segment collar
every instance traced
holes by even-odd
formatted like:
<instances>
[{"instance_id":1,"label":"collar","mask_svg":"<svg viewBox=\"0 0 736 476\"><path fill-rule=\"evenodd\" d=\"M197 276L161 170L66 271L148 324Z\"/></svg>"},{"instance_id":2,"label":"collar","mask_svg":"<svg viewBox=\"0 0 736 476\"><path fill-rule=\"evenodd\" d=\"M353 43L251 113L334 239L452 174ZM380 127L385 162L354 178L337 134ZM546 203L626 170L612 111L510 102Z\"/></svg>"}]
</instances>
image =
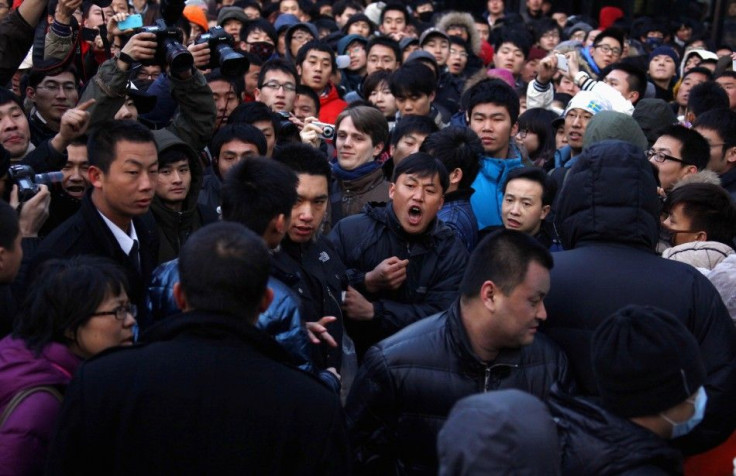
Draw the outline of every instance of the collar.
<instances>
[{"instance_id":1,"label":"collar","mask_svg":"<svg viewBox=\"0 0 736 476\"><path fill-rule=\"evenodd\" d=\"M39 120L42 124L47 125L47 121L43 118L37 110L35 106L34 106L31 112L31 116Z\"/></svg>"},{"instance_id":2,"label":"collar","mask_svg":"<svg viewBox=\"0 0 736 476\"><path fill-rule=\"evenodd\" d=\"M133 221L131 220L130 234L127 234L120 228L110 220L101 212L98 209L97 211L117 241L122 250L129 255L135 241L138 241L138 237L136 231Z\"/></svg>"}]
</instances>

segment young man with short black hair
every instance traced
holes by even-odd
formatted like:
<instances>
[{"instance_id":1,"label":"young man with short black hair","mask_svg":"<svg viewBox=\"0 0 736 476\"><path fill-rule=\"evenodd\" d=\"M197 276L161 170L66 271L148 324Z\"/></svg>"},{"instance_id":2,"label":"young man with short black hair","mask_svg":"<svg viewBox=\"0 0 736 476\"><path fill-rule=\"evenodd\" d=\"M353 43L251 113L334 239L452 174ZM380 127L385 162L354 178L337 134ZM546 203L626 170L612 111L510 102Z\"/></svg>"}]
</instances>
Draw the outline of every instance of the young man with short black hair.
<instances>
[{"instance_id":1,"label":"young man with short black hair","mask_svg":"<svg viewBox=\"0 0 736 476\"><path fill-rule=\"evenodd\" d=\"M315 40L307 43L300 48L295 61L297 72L300 78L300 84L307 86L313 90L320 98L320 110L319 121L334 124L337 117L348 104L340 98L338 90L331 82L331 77L337 69L334 50L325 43Z\"/></svg>"},{"instance_id":2,"label":"young man with short black hair","mask_svg":"<svg viewBox=\"0 0 736 476\"><path fill-rule=\"evenodd\" d=\"M700 115L693 124L693 129L702 135L708 143L710 148L710 156L706 168L718 174L722 187L728 191L732 198L736 203L736 112L723 108L712 110Z\"/></svg>"},{"instance_id":3,"label":"young man with short black hair","mask_svg":"<svg viewBox=\"0 0 736 476\"><path fill-rule=\"evenodd\" d=\"M400 163L405 158L410 155L419 151L425 138L431 134L439 130L437 125L430 116L416 115L403 116L398 122L391 133L389 152L392 158L392 162L394 167Z\"/></svg>"},{"instance_id":4,"label":"young man with short black hair","mask_svg":"<svg viewBox=\"0 0 736 476\"><path fill-rule=\"evenodd\" d=\"M392 94L395 98L399 116L398 123L401 116L411 115L429 116L440 128L449 120L449 112L433 103L436 95L437 80L431 69L421 62L414 60L403 65L393 73L389 79L389 85Z\"/></svg>"}]
</instances>

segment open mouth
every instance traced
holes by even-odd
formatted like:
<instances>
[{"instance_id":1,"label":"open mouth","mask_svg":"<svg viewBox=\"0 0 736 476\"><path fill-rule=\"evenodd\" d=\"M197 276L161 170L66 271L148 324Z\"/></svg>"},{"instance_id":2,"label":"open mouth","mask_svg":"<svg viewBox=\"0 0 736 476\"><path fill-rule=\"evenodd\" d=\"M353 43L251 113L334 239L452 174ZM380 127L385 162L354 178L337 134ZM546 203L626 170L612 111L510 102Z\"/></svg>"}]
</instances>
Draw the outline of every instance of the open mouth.
<instances>
[{"instance_id":1,"label":"open mouth","mask_svg":"<svg viewBox=\"0 0 736 476\"><path fill-rule=\"evenodd\" d=\"M422 211L420 207L416 206L409 207L408 216L408 220L410 225L415 226L419 224L421 220L422 216Z\"/></svg>"}]
</instances>

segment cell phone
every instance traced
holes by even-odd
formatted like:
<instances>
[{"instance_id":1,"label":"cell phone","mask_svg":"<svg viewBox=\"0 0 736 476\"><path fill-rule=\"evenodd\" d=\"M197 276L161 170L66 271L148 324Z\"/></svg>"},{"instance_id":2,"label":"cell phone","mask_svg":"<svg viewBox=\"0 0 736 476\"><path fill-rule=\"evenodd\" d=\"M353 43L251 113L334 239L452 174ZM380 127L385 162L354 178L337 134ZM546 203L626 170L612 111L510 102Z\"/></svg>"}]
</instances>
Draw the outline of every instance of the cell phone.
<instances>
[{"instance_id":1,"label":"cell phone","mask_svg":"<svg viewBox=\"0 0 736 476\"><path fill-rule=\"evenodd\" d=\"M557 62L557 69L566 72L568 71L568 65L566 57L560 53L556 54Z\"/></svg>"},{"instance_id":2,"label":"cell phone","mask_svg":"<svg viewBox=\"0 0 736 476\"><path fill-rule=\"evenodd\" d=\"M311 123L318 127L322 128L323 132L319 136L321 139L328 140L334 139L335 135L335 126L331 124L319 122L315 122Z\"/></svg>"},{"instance_id":3,"label":"cell phone","mask_svg":"<svg viewBox=\"0 0 736 476\"><path fill-rule=\"evenodd\" d=\"M96 37L100 34L98 29L94 29L86 28L87 27L83 28L82 29L81 35L83 40L89 42L94 42Z\"/></svg>"},{"instance_id":4,"label":"cell phone","mask_svg":"<svg viewBox=\"0 0 736 476\"><path fill-rule=\"evenodd\" d=\"M118 23L118 27L121 31L131 29L138 28L143 26L141 14L134 14L129 16L124 20Z\"/></svg>"}]
</instances>

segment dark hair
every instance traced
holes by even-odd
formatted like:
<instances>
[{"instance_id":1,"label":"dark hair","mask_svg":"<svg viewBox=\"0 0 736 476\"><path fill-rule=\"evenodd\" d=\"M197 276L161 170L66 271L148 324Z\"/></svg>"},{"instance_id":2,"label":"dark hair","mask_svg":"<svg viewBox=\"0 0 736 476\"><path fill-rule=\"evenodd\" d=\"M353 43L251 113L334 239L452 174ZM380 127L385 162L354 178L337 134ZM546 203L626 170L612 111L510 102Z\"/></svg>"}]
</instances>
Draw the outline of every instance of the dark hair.
<instances>
[{"instance_id":1,"label":"dark hair","mask_svg":"<svg viewBox=\"0 0 736 476\"><path fill-rule=\"evenodd\" d=\"M67 64L61 63L57 58L48 58L36 65L28 72L28 86L35 89L47 76L55 76L64 73L71 73L74 78L75 87L78 88L79 76L77 71L73 64Z\"/></svg>"},{"instance_id":2,"label":"dark hair","mask_svg":"<svg viewBox=\"0 0 736 476\"><path fill-rule=\"evenodd\" d=\"M690 91L687 103L687 109L697 117L699 115L707 111L719 108L729 108L729 98L723 87L714 81L707 81L696 85Z\"/></svg>"},{"instance_id":3,"label":"dark hair","mask_svg":"<svg viewBox=\"0 0 736 476\"><path fill-rule=\"evenodd\" d=\"M261 89L265 81L266 74L271 71L279 71L293 76L296 85L298 82L298 75L293 65L288 61L282 58L276 58L266 61L263 65L258 76L258 87Z\"/></svg>"},{"instance_id":4,"label":"dark hair","mask_svg":"<svg viewBox=\"0 0 736 476\"><path fill-rule=\"evenodd\" d=\"M296 90L296 95L305 95L309 96L314 103L316 107L316 114L318 117L320 110L320 100L318 95L310 88L304 85L298 84Z\"/></svg>"},{"instance_id":5,"label":"dark hair","mask_svg":"<svg viewBox=\"0 0 736 476\"><path fill-rule=\"evenodd\" d=\"M547 161L553 158L556 150L555 131L551 122L559 116L548 109L538 108L532 108L527 110L518 117L518 129L537 134L539 145L537 150L534 154L530 154L530 160L534 161L541 160Z\"/></svg>"},{"instance_id":6,"label":"dark hair","mask_svg":"<svg viewBox=\"0 0 736 476\"><path fill-rule=\"evenodd\" d=\"M515 90L504 81L496 78L488 78L477 83L466 92L466 113L468 117L472 114L474 108L480 104L490 103L507 108L512 124L517 122L519 116L520 106L519 98Z\"/></svg>"},{"instance_id":7,"label":"dark hair","mask_svg":"<svg viewBox=\"0 0 736 476\"><path fill-rule=\"evenodd\" d=\"M534 42L538 43L544 34L551 31L556 31L562 38L562 30L556 21L548 17L542 17L542 18L535 20L531 23L531 27L534 34Z\"/></svg>"},{"instance_id":8,"label":"dark hair","mask_svg":"<svg viewBox=\"0 0 736 476\"><path fill-rule=\"evenodd\" d=\"M297 174L305 174L325 177L329 185L331 178L331 169L326 154L320 150L309 145L300 143L288 143L278 148L274 153L272 159L284 164Z\"/></svg>"},{"instance_id":9,"label":"dark hair","mask_svg":"<svg viewBox=\"0 0 736 476\"><path fill-rule=\"evenodd\" d=\"M525 233L513 230L502 229L490 234L477 245L471 255L459 289L463 299L468 299L478 296L484 282L491 281L507 296L525 279L530 263L535 262L549 270L553 268L553 260L550 252L535 239Z\"/></svg>"},{"instance_id":10,"label":"dark hair","mask_svg":"<svg viewBox=\"0 0 736 476\"><path fill-rule=\"evenodd\" d=\"M356 13L349 18L343 27L342 32L347 33L350 27L355 23L362 22L366 22L369 26L371 32L375 31L377 27L369 17L363 13Z\"/></svg>"},{"instance_id":11,"label":"dark hair","mask_svg":"<svg viewBox=\"0 0 736 476\"><path fill-rule=\"evenodd\" d=\"M219 68L215 68L205 75L206 82L208 83L216 81L222 81L230 84L235 94L236 94L238 103L240 103L242 93L244 89L244 82L242 76L239 78L233 78L226 76L222 74Z\"/></svg>"},{"instance_id":12,"label":"dark hair","mask_svg":"<svg viewBox=\"0 0 736 476\"><path fill-rule=\"evenodd\" d=\"M124 272L111 259L95 256L83 255L68 259L53 259L45 262L37 269L24 301L14 321L13 336L24 340L27 347L39 356L46 344L54 342L70 345L76 338L68 338L69 334L76 337L78 329L88 321L101 303L110 295L116 296L129 289L128 282Z\"/></svg>"},{"instance_id":13,"label":"dark hair","mask_svg":"<svg viewBox=\"0 0 736 476\"><path fill-rule=\"evenodd\" d=\"M224 179L221 191L222 203L221 207L223 219L243 224L260 236L264 234L270 221L282 214L288 217L297 198L296 194L297 180L296 174L284 164L262 157L255 157L238 162L230 171Z\"/></svg>"},{"instance_id":14,"label":"dark hair","mask_svg":"<svg viewBox=\"0 0 736 476\"><path fill-rule=\"evenodd\" d=\"M254 124L255 122L266 121L271 121L275 131L278 125L274 118L271 110L266 104L259 101L252 101L239 104L230 115L227 122L229 124Z\"/></svg>"},{"instance_id":15,"label":"dark hair","mask_svg":"<svg viewBox=\"0 0 736 476\"><path fill-rule=\"evenodd\" d=\"M159 169L166 167L173 163L178 162L183 160L189 162L191 157L191 153L184 144L178 144L171 147L167 147L164 151L160 152L159 151L158 160Z\"/></svg>"},{"instance_id":16,"label":"dark hair","mask_svg":"<svg viewBox=\"0 0 736 476\"><path fill-rule=\"evenodd\" d=\"M692 123L693 128L699 128L711 130L718 134L724 143L722 151L724 151L732 147L736 146L736 112L726 108L719 108L705 112L697 116L696 120Z\"/></svg>"},{"instance_id":17,"label":"dark hair","mask_svg":"<svg viewBox=\"0 0 736 476\"><path fill-rule=\"evenodd\" d=\"M257 148L260 155L265 155L267 151L267 144L263 133L255 127L249 124L238 123L236 124L228 124L219 129L213 138L210 144L210 151L214 161L218 158L223 145L233 140L241 140L242 142L254 144Z\"/></svg>"},{"instance_id":18,"label":"dark hair","mask_svg":"<svg viewBox=\"0 0 736 476\"><path fill-rule=\"evenodd\" d=\"M398 144L402 137L412 133L417 133L427 136L438 131L438 127L434 120L428 116L412 115L400 117L390 135L390 144L394 146Z\"/></svg>"},{"instance_id":19,"label":"dark hair","mask_svg":"<svg viewBox=\"0 0 736 476\"><path fill-rule=\"evenodd\" d=\"M527 32L522 29L515 29L511 30L506 28L505 27L494 43L494 51L498 51L504 43L510 43L522 50L525 59L527 58L532 44L532 40Z\"/></svg>"},{"instance_id":20,"label":"dark hair","mask_svg":"<svg viewBox=\"0 0 736 476\"><path fill-rule=\"evenodd\" d=\"M666 127L659 135L664 136L670 137L678 141L681 145L681 159L688 165L694 165L699 171L705 169L710 157L710 147L706 139L696 131L685 127L681 125L677 124Z\"/></svg>"},{"instance_id":21,"label":"dark hair","mask_svg":"<svg viewBox=\"0 0 736 476\"><path fill-rule=\"evenodd\" d=\"M332 74L337 70L336 58L335 53L328 43L318 40L312 40L301 46L296 56L295 65L301 66L305 60L309 52L313 50L328 53L331 59Z\"/></svg>"},{"instance_id":22,"label":"dark hair","mask_svg":"<svg viewBox=\"0 0 736 476\"><path fill-rule=\"evenodd\" d=\"M717 77L714 79L718 79L722 77L736 79L736 71L728 70L719 73Z\"/></svg>"},{"instance_id":23,"label":"dark hair","mask_svg":"<svg viewBox=\"0 0 736 476\"><path fill-rule=\"evenodd\" d=\"M439 131L431 134L424 140L419 152L425 152L436 158L444 164L449 173L458 168L462 170L463 176L458 186L459 189L466 189L470 188L476 177L480 167L480 159L483 154L483 146L476 133L469 128L457 126L449 126Z\"/></svg>"},{"instance_id":24,"label":"dark hair","mask_svg":"<svg viewBox=\"0 0 736 476\"><path fill-rule=\"evenodd\" d=\"M732 201L730 195L721 186L708 183L688 183L674 188L668 195L662 210L668 214L677 204L683 204L683 212L691 221L691 230L696 231L704 230L707 234L707 240L719 242L734 248L734 237L736 237L736 206Z\"/></svg>"},{"instance_id":25,"label":"dark hair","mask_svg":"<svg viewBox=\"0 0 736 476\"><path fill-rule=\"evenodd\" d=\"M240 31L240 38L244 43L249 33L253 31L262 31L273 41L274 45L277 44L277 34L272 24L264 18L258 18L247 21L243 24Z\"/></svg>"},{"instance_id":26,"label":"dark hair","mask_svg":"<svg viewBox=\"0 0 736 476\"><path fill-rule=\"evenodd\" d=\"M625 47L624 46L624 35L622 31L617 28L613 27L609 27L600 32L596 37L594 42L594 46L600 45L601 40L607 37L613 38L615 40L619 42L621 48Z\"/></svg>"},{"instance_id":27,"label":"dark hair","mask_svg":"<svg viewBox=\"0 0 736 476\"><path fill-rule=\"evenodd\" d=\"M0 247L1 247L7 250L15 250L15 241L20 233L18 217L17 211L6 202L4 200L0 200Z\"/></svg>"},{"instance_id":28,"label":"dark hair","mask_svg":"<svg viewBox=\"0 0 736 476\"><path fill-rule=\"evenodd\" d=\"M371 106L363 105L352 107L348 107L339 114L335 122L335 131L339 132L341 122L348 117L352 120L354 127L360 132L370 135L373 147L382 144L387 145L389 138L389 130L387 120L379 110Z\"/></svg>"},{"instance_id":29,"label":"dark hair","mask_svg":"<svg viewBox=\"0 0 736 476\"><path fill-rule=\"evenodd\" d=\"M363 79L362 88L363 95L367 101L371 94L381 83L385 82L388 87L390 85L389 81L392 73L390 71L382 70L378 70L368 75Z\"/></svg>"},{"instance_id":30,"label":"dark hair","mask_svg":"<svg viewBox=\"0 0 736 476\"><path fill-rule=\"evenodd\" d=\"M188 304L195 310L228 314L255 323L257 318L261 301L265 293L270 271L270 257L263 240L254 233L238 223L216 222L200 229L192 235L182 247L178 265L181 285Z\"/></svg>"},{"instance_id":31,"label":"dark hair","mask_svg":"<svg viewBox=\"0 0 736 476\"><path fill-rule=\"evenodd\" d=\"M508 173L506 181L504 182L502 191L505 194L508 183L516 179L525 179L539 183L542 188L542 205L552 205L556 191L556 183L543 169L536 167L522 167L514 169Z\"/></svg>"},{"instance_id":32,"label":"dark hair","mask_svg":"<svg viewBox=\"0 0 736 476\"><path fill-rule=\"evenodd\" d=\"M400 44L396 41L389 37L377 36L370 39L366 45L366 57L370 56L370 50L376 45L383 46L392 50L394 54L398 64L401 64L403 58L401 49Z\"/></svg>"},{"instance_id":33,"label":"dark hair","mask_svg":"<svg viewBox=\"0 0 736 476\"><path fill-rule=\"evenodd\" d=\"M99 123L90 135L87 146L89 161L89 165L96 167L105 173L109 172L110 166L116 157L116 147L119 142L123 141L127 141L135 143L151 143L155 146L155 142L153 134L149 129L137 121L131 120L112 120Z\"/></svg>"},{"instance_id":34,"label":"dark hair","mask_svg":"<svg viewBox=\"0 0 736 476\"><path fill-rule=\"evenodd\" d=\"M394 97L398 98L421 94L429 96L437 91L437 82L434 74L430 68L424 64L418 61L410 61L400 67L390 75L389 86Z\"/></svg>"},{"instance_id":35,"label":"dark hair","mask_svg":"<svg viewBox=\"0 0 736 476\"><path fill-rule=\"evenodd\" d=\"M4 87L0 87L0 106L8 103L13 102L19 106L23 111L23 106L19 98L10 90Z\"/></svg>"},{"instance_id":36,"label":"dark hair","mask_svg":"<svg viewBox=\"0 0 736 476\"><path fill-rule=\"evenodd\" d=\"M421 178L433 178L437 175L444 195L449 186L449 175L447 170L443 163L429 154L422 152L416 152L406 157L394 168L392 182L396 183L399 177L406 174L414 174Z\"/></svg>"},{"instance_id":37,"label":"dark hair","mask_svg":"<svg viewBox=\"0 0 736 476\"><path fill-rule=\"evenodd\" d=\"M349 0L337 0L333 5L333 15L337 16L342 15L347 8L351 8L357 11L363 11L364 7L361 3L355 1Z\"/></svg>"},{"instance_id":38,"label":"dark hair","mask_svg":"<svg viewBox=\"0 0 736 476\"><path fill-rule=\"evenodd\" d=\"M704 67L699 66L695 66L685 72L682 76L681 80L684 80L688 76L693 73L697 73L701 74L705 76L707 81L713 80L713 73L708 69Z\"/></svg>"},{"instance_id":39,"label":"dark hair","mask_svg":"<svg viewBox=\"0 0 736 476\"><path fill-rule=\"evenodd\" d=\"M394 1L389 1L386 5L381 12L380 17L379 23L381 24L383 23L386 12L391 11L399 11L403 13L405 21L408 23L410 18L405 5L403 3Z\"/></svg>"},{"instance_id":40,"label":"dark hair","mask_svg":"<svg viewBox=\"0 0 736 476\"><path fill-rule=\"evenodd\" d=\"M605 68L605 74L601 73L604 78L611 70L620 70L626 73L629 90L636 91L639 95L639 100L645 97L647 86L647 79L646 72L642 69L629 63L623 62L618 62L612 64Z\"/></svg>"}]
</instances>

